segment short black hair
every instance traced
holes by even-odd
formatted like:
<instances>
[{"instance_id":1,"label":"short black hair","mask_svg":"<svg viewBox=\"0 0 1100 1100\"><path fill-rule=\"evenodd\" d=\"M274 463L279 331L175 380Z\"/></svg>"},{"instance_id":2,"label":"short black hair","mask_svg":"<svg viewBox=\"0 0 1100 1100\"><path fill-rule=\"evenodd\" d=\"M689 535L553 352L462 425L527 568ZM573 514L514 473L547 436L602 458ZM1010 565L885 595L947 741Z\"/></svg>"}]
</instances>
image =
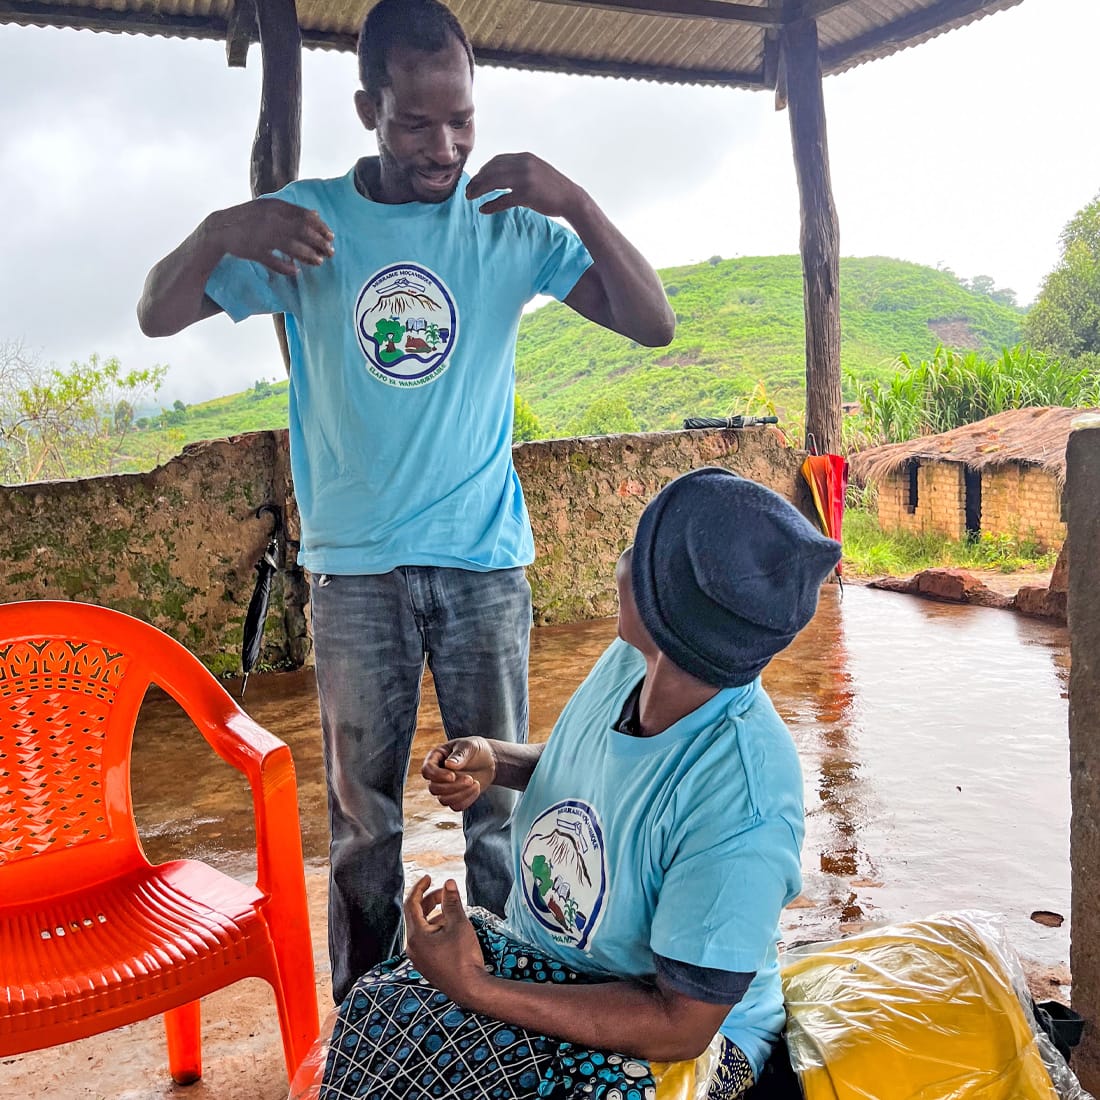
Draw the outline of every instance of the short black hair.
<instances>
[{"instance_id":1,"label":"short black hair","mask_svg":"<svg viewBox=\"0 0 1100 1100\"><path fill-rule=\"evenodd\" d=\"M434 53L444 49L453 37L464 49L469 61L471 76L474 71L474 57L472 47L460 23L450 10L438 0L380 0L365 17L358 39L357 54L360 79L363 87L373 99L378 99L382 88L391 84L386 62L393 48L402 47Z\"/></svg>"}]
</instances>

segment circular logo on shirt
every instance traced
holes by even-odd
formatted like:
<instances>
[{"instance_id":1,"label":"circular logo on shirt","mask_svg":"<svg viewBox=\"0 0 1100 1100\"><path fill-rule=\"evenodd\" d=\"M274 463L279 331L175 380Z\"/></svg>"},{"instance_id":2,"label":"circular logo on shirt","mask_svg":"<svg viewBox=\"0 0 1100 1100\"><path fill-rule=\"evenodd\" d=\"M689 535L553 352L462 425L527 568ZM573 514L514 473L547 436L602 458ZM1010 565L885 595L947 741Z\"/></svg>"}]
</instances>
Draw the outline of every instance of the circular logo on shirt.
<instances>
[{"instance_id":1,"label":"circular logo on shirt","mask_svg":"<svg viewBox=\"0 0 1100 1100\"><path fill-rule=\"evenodd\" d=\"M370 375L387 384L400 387L417 387L432 382L446 370L457 338L459 319L453 295L441 279L426 267L410 263L387 266L369 278L358 295L355 307L356 332Z\"/></svg>"},{"instance_id":2,"label":"circular logo on shirt","mask_svg":"<svg viewBox=\"0 0 1100 1100\"><path fill-rule=\"evenodd\" d=\"M607 885L607 874L602 827L595 809L583 801L565 800L550 807L532 823L521 852L523 892L526 904L533 917L559 942L585 950L602 917Z\"/></svg>"}]
</instances>

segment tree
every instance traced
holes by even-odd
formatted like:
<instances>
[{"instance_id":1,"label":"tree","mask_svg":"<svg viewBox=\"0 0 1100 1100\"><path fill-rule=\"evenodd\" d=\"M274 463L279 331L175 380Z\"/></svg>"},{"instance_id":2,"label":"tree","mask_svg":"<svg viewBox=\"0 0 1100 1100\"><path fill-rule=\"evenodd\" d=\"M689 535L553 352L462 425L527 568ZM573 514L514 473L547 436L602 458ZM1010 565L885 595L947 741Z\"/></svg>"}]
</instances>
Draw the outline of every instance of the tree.
<instances>
[{"instance_id":1,"label":"tree","mask_svg":"<svg viewBox=\"0 0 1100 1100\"><path fill-rule=\"evenodd\" d=\"M1026 320L1026 334L1034 346L1073 359L1091 353L1100 355L1100 194L1095 199L1079 211L1064 228L1061 237L1061 259L1044 281L1039 295Z\"/></svg>"},{"instance_id":2,"label":"tree","mask_svg":"<svg viewBox=\"0 0 1100 1100\"><path fill-rule=\"evenodd\" d=\"M522 442L538 439L543 437L541 425L531 406L516 392L514 398L514 407L513 442Z\"/></svg>"},{"instance_id":3,"label":"tree","mask_svg":"<svg viewBox=\"0 0 1100 1100\"><path fill-rule=\"evenodd\" d=\"M640 428L633 412L622 397L603 397L595 400L580 417L570 422L567 429L569 435L579 437L638 432Z\"/></svg>"},{"instance_id":4,"label":"tree","mask_svg":"<svg viewBox=\"0 0 1100 1100\"><path fill-rule=\"evenodd\" d=\"M66 371L45 362L18 341L0 341L0 483L13 483L110 473L125 439L134 426L133 407L144 395L159 388L169 368L163 366L125 372L116 357L103 360L93 354L86 363L73 362Z\"/></svg>"}]
</instances>

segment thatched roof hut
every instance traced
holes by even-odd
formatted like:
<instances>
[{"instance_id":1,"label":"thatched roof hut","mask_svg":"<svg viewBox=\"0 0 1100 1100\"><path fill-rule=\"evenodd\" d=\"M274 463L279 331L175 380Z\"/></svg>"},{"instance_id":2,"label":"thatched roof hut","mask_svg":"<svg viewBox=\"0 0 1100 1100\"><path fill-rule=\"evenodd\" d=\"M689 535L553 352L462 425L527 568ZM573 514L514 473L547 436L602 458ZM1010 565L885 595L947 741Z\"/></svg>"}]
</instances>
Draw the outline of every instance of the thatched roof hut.
<instances>
[{"instance_id":1,"label":"thatched roof hut","mask_svg":"<svg viewBox=\"0 0 1100 1100\"><path fill-rule=\"evenodd\" d=\"M976 472L1013 464L1038 467L1054 476L1060 485L1064 483L1067 443L1073 421L1084 414L1099 410L1057 407L1040 407L1007 411L943 433L867 449L850 458L850 474L859 483L882 483L912 462L954 462Z\"/></svg>"}]
</instances>

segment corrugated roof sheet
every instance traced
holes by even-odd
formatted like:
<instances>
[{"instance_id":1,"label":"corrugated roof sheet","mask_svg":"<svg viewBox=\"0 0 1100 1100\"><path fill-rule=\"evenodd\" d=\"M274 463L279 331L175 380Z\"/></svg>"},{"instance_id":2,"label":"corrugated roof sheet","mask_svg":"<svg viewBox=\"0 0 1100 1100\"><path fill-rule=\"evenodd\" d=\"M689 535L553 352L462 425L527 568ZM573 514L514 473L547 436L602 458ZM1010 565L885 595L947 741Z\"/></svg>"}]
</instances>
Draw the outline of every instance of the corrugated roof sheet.
<instances>
[{"instance_id":1,"label":"corrugated roof sheet","mask_svg":"<svg viewBox=\"0 0 1100 1100\"><path fill-rule=\"evenodd\" d=\"M700 17L671 17L554 0L451 0L450 6L466 28L481 62L527 69L579 72L681 83L719 84L759 88L772 86L769 37L774 33L759 23ZM1017 0L803 0L803 8L817 15L824 72L839 72L897 51L1021 2ZM178 37L224 38L235 0L0 0L0 23L64 26ZM353 50L355 35L371 0L298 0L298 15L307 45ZM759 8L764 15L779 8L767 0L727 0L731 8ZM698 0L666 0L670 10L693 9ZM604 0L614 8L628 0Z\"/></svg>"}]
</instances>

